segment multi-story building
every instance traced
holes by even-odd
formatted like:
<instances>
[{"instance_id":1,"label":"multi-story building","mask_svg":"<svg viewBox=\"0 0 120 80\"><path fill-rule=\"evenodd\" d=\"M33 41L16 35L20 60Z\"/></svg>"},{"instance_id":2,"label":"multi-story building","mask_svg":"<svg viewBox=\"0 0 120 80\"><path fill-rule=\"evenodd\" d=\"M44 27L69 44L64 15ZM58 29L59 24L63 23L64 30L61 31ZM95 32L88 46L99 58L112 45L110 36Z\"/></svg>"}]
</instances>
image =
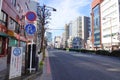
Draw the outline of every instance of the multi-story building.
<instances>
[{"instance_id":1,"label":"multi-story building","mask_svg":"<svg viewBox=\"0 0 120 80\"><path fill-rule=\"evenodd\" d=\"M63 32L62 35L62 42L61 40L62 44L61 42L62 48L65 48L66 47L65 43L66 45L65 41L66 43L65 38L65 32Z\"/></svg>"},{"instance_id":2,"label":"multi-story building","mask_svg":"<svg viewBox=\"0 0 120 80\"><path fill-rule=\"evenodd\" d=\"M55 36L54 41L54 47L57 48L61 48L61 41L62 41L60 36Z\"/></svg>"},{"instance_id":3,"label":"multi-story building","mask_svg":"<svg viewBox=\"0 0 120 80\"><path fill-rule=\"evenodd\" d=\"M66 23L65 25L65 47L68 47L67 43L68 45L67 41L69 38L69 27Z\"/></svg>"},{"instance_id":4,"label":"multi-story building","mask_svg":"<svg viewBox=\"0 0 120 80\"><path fill-rule=\"evenodd\" d=\"M92 5L92 14L91 12L92 20L92 47L95 49L102 48L101 37L101 17L100 13L101 9L100 11L100 5L103 0L93 0Z\"/></svg>"},{"instance_id":5,"label":"multi-story building","mask_svg":"<svg viewBox=\"0 0 120 80\"><path fill-rule=\"evenodd\" d=\"M11 53L10 48L13 47L19 47L17 46L23 47L23 53L25 53L26 47L25 47L27 43L26 43L27 41L25 32L24 28L25 24L25 15L28 10L29 10L29 5L28 7L29 1L29 0L0 0L0 2L2 1L2 6L0 10L1 14L0 15L0 59L3 59L4 57L4 62L5 60L4 64L7 64L7 55ZM3 67L1 68L5 68L7 67ZM0 71L2 70L0 67ZM3 64L0 65L4 66ZM0 5L1 7L1 2Z\"/></svg>"},{"instance_id":6,"label":"multi-story building","mask_svg":"<svg viewBox=\"0 0 120 80\"><path fill-rule=\"evenodd\" d=\"M102 26L101 30L102 34L101 35L102 40L100 41L102 41L103 49L110 50L117 49L119 46L118 34L120 31L120 0L105 0L101 3L100 7L101 11L101 28Z\"/></svg>"},{"instance_id":7,"label":"multi-story building","mask_svg":"<svg viewBox=\"0 0 120 80\"><path fill-rule=\"evenodd\" d=\"M99 48L102 49L100 48L104 49L109 50L117 49L119 46L118 33L120 29L120 3L119 5L120 1L118 0L93 0L92 5L92 14L91 12L92 18L92 41L93 47L97 49Z\"/></svg>"},{"instance_id":8,"label":"multi-story building","mask_svg":"<svg viewBox=\"0 0 120 80\"><path fill-rule=\"evenodd\" d=\"M79 43L79 48L85 48L85 44L89 35L89 28L90 28L90 18L85 16L80 16L75 21L72 21L69 23L69 35L72 39L77 38L77 41L79 41L78 43ZM76 44L73 44L72 46L76 46ZM78 38L80 39L78 40ZM75 40L76 41L76 39ZM80 41L79 40L80 40ZM71 41L70 42L71 42Z\"/></svg>"},{"instance_id":9,"label":"multi-story building","mask_svg":"<svg viewBox=\"0 0 120 80\"><path fill-rule=\"evenodd\" d=\"M52 41L52 33L50 32L46 32L46 34L47 42L51 43Z\"/></svg>"}]
</instances>

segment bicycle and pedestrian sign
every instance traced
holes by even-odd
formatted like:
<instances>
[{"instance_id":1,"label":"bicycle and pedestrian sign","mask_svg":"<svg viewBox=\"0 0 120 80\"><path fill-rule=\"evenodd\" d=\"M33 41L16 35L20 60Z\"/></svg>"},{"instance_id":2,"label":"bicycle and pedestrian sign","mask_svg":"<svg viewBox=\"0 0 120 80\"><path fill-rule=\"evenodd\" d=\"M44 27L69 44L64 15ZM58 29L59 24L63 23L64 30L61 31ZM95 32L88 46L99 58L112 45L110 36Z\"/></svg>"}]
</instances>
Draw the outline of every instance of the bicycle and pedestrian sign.
<instances>
[{"instance_id":1,"label":"bicycle and pedestrian sign","mask_svg":"<svg viewBox=\"0 0 120 80\"><path fill-rule=\"evenodd\" d=\"M22 47L12 47L11 52L10 66L10 68L9 79L10 79L21 76L22 62Z\"/></svg>"}]
</instances>

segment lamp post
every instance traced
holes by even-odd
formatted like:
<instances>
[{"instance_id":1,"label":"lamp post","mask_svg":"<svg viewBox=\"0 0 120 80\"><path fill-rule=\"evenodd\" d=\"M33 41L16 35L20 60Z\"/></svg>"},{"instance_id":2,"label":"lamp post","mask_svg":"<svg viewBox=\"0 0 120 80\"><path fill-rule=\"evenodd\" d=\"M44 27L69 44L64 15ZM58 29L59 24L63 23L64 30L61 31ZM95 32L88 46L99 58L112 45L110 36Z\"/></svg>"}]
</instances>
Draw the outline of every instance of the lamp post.
<instances>
[{"instance_id":1,"label":"lamp post","mask_svg":"<svg viewBox=\"0 0 120 80\"><path fill-rule=\"evenodd\" d=\"M111 52L113 50L112 45L112 21L111 23L112 17L106 17L102 19L105 20L107 19L105 18L109 18L110 24L110 28L111 40L110 47L111 45Z\"/></svg>"},{"instance_id":2,"label":"lamp post","mask_svg":"<svg viewBox=\"0 0 120 80\"><path fill-rule=\"evenodd\" d=\"M56 11L56 9L45 5L41 6L38 6L38 16L40 24L39 28L40 27L39 29L41 33L41 44L40 42L41 46L40 44L41 48L40 46L40 52L43 52L43 56L45 55L44 50L45 52L44 40L45 30L45 28L46 30L45 25L49 23L48 19L50 19L51 14L50 10L55 11ZM39 34L38 33L38 35L39 35ZM44 58L45 57L43 57L43 58Z\"/></svg>"}]
</instances>

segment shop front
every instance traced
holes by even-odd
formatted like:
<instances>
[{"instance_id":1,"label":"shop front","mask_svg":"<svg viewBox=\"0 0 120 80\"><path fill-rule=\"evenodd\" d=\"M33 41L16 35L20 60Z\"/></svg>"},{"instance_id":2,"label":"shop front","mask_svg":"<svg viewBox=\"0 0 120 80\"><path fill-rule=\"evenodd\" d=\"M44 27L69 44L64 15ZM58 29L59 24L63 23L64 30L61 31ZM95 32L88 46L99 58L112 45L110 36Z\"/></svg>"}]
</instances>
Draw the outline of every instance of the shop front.
<instances>
[{"instance_id":1,"label":"shop front","mask_svg":"<svg viewBox=\"0 0 120 80\"><path fill-rule=\"evenodd\" d=\"M0 57L2 57L6 56L7 52L7 50L8 44L7 46L8 42L8 36L6 32L7 32L7 31L6 27L5 27L0 24Z\"/></svg>"}]
</instances>

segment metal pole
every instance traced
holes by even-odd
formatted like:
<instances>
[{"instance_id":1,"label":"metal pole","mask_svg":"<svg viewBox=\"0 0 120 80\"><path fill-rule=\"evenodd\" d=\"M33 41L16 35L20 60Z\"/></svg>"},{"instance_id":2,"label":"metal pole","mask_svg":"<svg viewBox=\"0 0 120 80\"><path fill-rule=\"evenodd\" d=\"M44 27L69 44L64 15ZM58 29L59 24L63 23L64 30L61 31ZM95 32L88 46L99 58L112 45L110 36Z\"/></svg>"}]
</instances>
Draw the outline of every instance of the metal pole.
<instances>
[{"instance_id":1,"label":"metal pole","mask_svg":"<svg viewBox=\"0 0 120 80\"><path fill-rule=\"evenodd\" d=\"M32 70L32 51L33 47L32 49L33 44L33 40L32 39L31 48L30 59L30 74Z\"/></svg>"},{"instance_id":2,"label":"metal pole","mask_svg":"<svg viewBox=\"0 0 120 80\"><path fill-rule=\"evenodd\" d=\"M111 53L112 51L112 28L111 17L110 18L110 22L111 28L110 26L111 32Z\"/></svg>"}]
</instances>

